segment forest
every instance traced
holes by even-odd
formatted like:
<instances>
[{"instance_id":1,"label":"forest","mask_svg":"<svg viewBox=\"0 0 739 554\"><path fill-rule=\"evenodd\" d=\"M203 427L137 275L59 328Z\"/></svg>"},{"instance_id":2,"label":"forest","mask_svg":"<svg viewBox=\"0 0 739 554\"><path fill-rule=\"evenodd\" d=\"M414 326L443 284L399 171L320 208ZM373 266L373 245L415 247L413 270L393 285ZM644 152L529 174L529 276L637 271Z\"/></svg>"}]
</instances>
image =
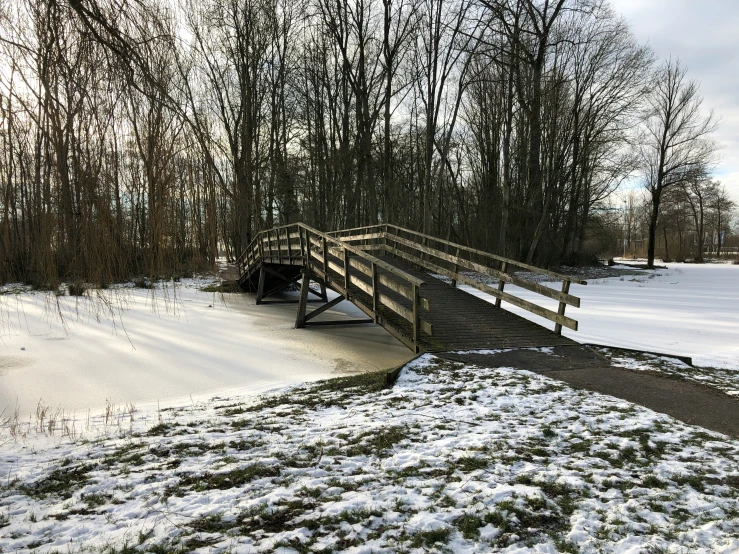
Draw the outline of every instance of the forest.
<instances>
[{"instance_id":1,"label":"forest","mask_svg":"<svg viewBox=\"0 0 739 554\"><path fill-rule=\"evenodd\" d=\"M105 284L137 275L166 276L213 266L218 256L234 260L260 230L301 220L323 231L388 222L540 265L575 264L628 250L649 256L703 258L704 252L720 250L732 236L735 204L714 176L720 156L713 135L719 119L703 105L699 89L678 58L658 59L647 45L640 44L609 1L599 0L19 0L0 3L0 280L40 284L76 280Z\"/></svg>"}]
</instances>

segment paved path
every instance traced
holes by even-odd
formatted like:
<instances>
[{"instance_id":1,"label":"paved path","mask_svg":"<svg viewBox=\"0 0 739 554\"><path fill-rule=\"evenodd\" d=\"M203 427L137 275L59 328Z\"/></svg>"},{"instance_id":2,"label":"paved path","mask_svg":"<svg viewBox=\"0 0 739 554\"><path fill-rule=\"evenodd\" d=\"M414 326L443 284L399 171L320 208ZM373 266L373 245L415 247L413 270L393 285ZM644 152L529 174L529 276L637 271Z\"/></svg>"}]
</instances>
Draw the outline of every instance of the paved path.
<instances>
[{"instance_id":1,"label":"paved path","mask_svg":"<svg viewBox=\"0 0 739 554\"><path fill-rule=\"evenodd\" d=\"M511 367L528 370L565 382L574 387L593 391L620 398L672 416L684 422L722 433L739 439L739 400L709 386L665 375L615 367L604 357L586 346L556 346L549 351L518 349L492 354L462 354L444 353L439 355L446 358L491 367Z\"/></svg>"}]
</instances>

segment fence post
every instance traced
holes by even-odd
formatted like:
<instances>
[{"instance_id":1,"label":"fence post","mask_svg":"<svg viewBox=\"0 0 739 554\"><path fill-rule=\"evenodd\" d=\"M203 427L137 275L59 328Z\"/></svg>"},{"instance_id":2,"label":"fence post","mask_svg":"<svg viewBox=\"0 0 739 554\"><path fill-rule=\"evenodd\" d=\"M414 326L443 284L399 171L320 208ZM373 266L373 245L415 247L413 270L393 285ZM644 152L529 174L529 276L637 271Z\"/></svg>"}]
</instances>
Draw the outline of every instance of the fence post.
<instances>
[{"instance_id":1,"label":"fence post","mask_svg":"<svg viewBox=\"0 0 739 554\"><path fill-rule=\"evenodd\" d=\"M558 314L563 316L565 314L566 304L565 302L559 301ZM570 281L564 280L562 287L562 293L567 294L569 293L570 285ZM555 323L555 333L562 335L562 325L559 323Z\"/></svg>"},{"instance_id":2,"label":"fence post","mask_svg":"<svg viewBox=\"0 0 739 554\"><path fill-rule=\"evenodd\" d=\"M305 258L304 265L307 269L311 263L311 245L310 238L308 230L301 228L303 232L304 240L301 245L301 253L304 249L305 254ZM301 237L301 241L303 240Z\"/></svg>"},{"instance_id":3,"label":"fence post","mask_svg":"<svg viewBox=\"0 0 739 554\"><path fill-rule=\"evenodd\" d=\"M504 291L505 281L501 279L500 278L498 285L498 289L499 293ZM501 272L505 274L507 270L507 262L503 261L501 267ZM501 298L496 298L495 306L497 307L501 307L501 302L502 302Z\"/></svg>"},{"instance_id":4,"label":"fence post","mask_svg":"<svg viewBox=\"0 0 739 554\"><path fill-rule=\"evenodd\" d=\"M379 286L378 275L376 263L372 262L371 266L372 276L372 304L373 316L375 323L378 323L378 316Z\"/></svg>"},{"instance_id":5,"label":"fence post","mask_svg":"<svg viewBox=\"0 0 739 554\"><path fill-rule=\"evenodd\" d=\"M420 332L420 294L419 285L413 283L413 340L416 353L420 352L419 338Z\"/></svg>"},{"instance_id":6,"label":"fence post","mask_svg":"<svg viewBox=\"0 0 739 554\"><path fill-rule=\"evenodd\" d=\"M344 274L344 285L347 301L349 298L350 274L350 266L349 251L344 245L343 250Z\"/></svg>"},{"instance_id":7,"label":"fence post","mask_svg":"<svg viewBox=\"0 0 739 554\"><path fill-rule=\"evenodd\" d=\"M455 263L454 272L455 277L459 272L460 268L458 263ZM451 285L454 289L457 285L457 281L456 278L452 278ZM456 251L455 257L458 262L460 252L458 247Z\"/></svg>"},{"instance_id":8,"label":"fence post","mask_svg":"<svg viewBox=\"0 0 739 554\"><path fill-rule=\"evenodd\" d=\"M323 257L323 268L325 276L324 280L327 284L330 280L329 276L328 253L328 249L327 242L325 236L322 237Z\"/></svg>"}]
</instances>

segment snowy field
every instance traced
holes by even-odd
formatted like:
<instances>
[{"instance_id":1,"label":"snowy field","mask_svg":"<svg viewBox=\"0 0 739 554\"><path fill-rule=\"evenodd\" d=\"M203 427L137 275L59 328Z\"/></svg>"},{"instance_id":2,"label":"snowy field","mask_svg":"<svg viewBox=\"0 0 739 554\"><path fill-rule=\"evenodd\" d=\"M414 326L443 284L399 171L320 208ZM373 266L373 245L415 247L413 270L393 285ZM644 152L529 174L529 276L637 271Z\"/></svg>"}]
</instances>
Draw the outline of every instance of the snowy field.
<instances>
[{"instance_id":1,"label":"snowy field","mask_svg":"<svg viewBox=\"0 0 739 554\"><path fill-rule=\"evenodd\" d=\"M0 552L234 552L434 552L739 553L739 442L620 400L586 391L525 371L466 366L427 355L407 366L393 390L382 388L383 373L364 374L406 361L411 354L378 327L294 330L295 305L254 306L252 295L223 296L198 290L208 282L194 279L156 292L126 287L103 292L106 302L26 292L0 295L0 397L5 404L0 430ZM572 290L583 299L583 309L568 312L582 323L578 340L692 355L697 362L726 368L719 371L691 368L672 360L607 351L617 366L673 373L733 393L739 390L737 354L739 330L738 266L678 266L642 276L602 279ZM330 317L356 317L357 311L344 303ZM295 383L357 373L339 380Z\"/></svg>"},{"instance_id":2,"label":"snowy field","mask_svg":"<svg viewBox=\"0 0 739 554\"><path fill-rule=\"evenodd\" d=\"M6 444L0 457L0 550L4 552L230 552L312 552L393 553L397 552L618 553L734 553L739 551L739 442L617 399L575 389L527 371L471 367L426 355L406 367L394 389L381 388L382 380L370 375L301 386L259 397L222 399L156 412L150 420L131 419L130 426L93 441L62 441L55 447L19 442Z\"/></svg>"},{"instance_id":3,"label":"snowy field","mask_svg":"<svg viewBox=\"0 0 739 554\"><path fill-rule=\"evenodd\" d=\"M739 265L725 264L666 264L669 269L646 272L642 275L636 275L590 281L587 286L572 285L570 293L581 298L581 309L568 307L566 314L579 321L579 331L564 330L564 334L580 342L600 344L690 356L697 365L739 370ZM506 291L556 311L557 303L539 295L513 286L506 286ZM507 309L552 328L552 324L504 302ZM471 293L491 301L495 300L473 288L465 287ZM545 283L550 287L559 289L562 283Z\"/></svg>"}]
</instances>

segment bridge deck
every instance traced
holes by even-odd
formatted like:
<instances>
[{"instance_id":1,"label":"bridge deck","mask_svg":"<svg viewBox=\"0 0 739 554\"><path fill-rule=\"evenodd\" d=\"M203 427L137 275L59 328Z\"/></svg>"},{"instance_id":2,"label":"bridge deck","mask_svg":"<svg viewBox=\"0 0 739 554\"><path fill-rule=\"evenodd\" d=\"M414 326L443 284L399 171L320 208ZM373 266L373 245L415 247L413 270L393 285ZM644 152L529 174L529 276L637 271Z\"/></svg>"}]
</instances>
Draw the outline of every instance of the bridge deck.
<instances>
[{"instance_id":1,"label":"bridge deck","mask_svg":"<svg viewBox=\"0 0 739 554\"><path fill-rule=\"evenodd\" d=\"M384 256L385 261L409 273L422 279L427 283L422 289L421 295L431 303L432 309L426 316L428 320L434 327L434 337L422 335L421 339L423 350L433 352L466 350L565 346L577 343L533 322L504 309L497 308L494 304L458 288L453 288L449 284L426 273L413 268L403 262Z\"/></svg>"}]
</instances>

